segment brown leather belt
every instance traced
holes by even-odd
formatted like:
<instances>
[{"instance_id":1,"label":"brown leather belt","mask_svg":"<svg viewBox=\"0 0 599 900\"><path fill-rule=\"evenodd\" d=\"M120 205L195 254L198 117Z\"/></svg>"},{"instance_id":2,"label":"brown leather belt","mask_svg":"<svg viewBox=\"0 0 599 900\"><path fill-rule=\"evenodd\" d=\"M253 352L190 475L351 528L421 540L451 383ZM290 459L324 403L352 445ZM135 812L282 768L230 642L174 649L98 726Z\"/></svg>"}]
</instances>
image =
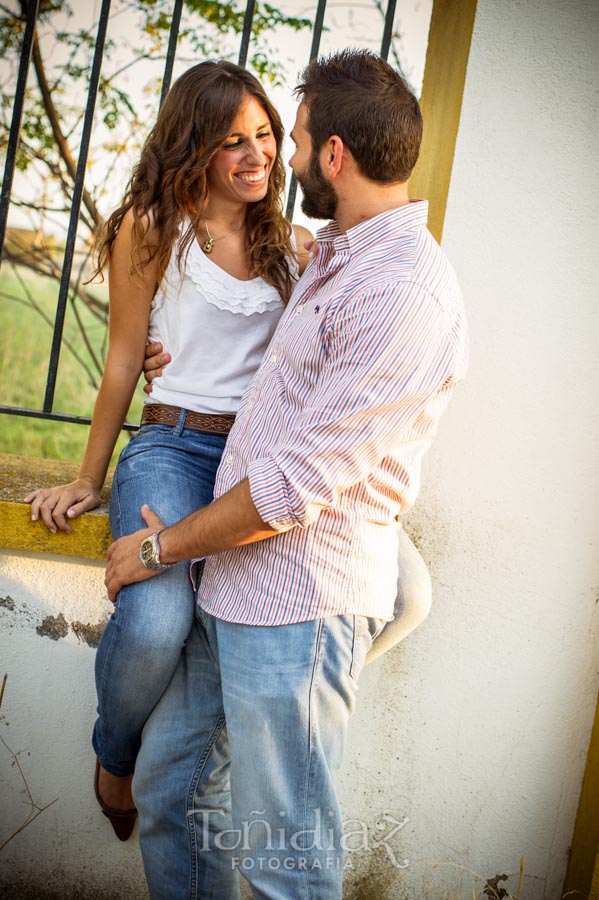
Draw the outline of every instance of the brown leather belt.
<instances>
[{"instance_id":1,"label":"brown leather belt","mask_svg":"<svg viewBox=\"0 0 599 900\"><path fill-rule=\"evenodd\" d=\"M235 420L235 414L205 414L188 410L183 410L179 407L160 404L145 404L141 419L141 424L159 424L176 427L179 423L181 413L185 412L184 428L196 431L224 435L228 434Z\"/></svg>"}]
</instances>

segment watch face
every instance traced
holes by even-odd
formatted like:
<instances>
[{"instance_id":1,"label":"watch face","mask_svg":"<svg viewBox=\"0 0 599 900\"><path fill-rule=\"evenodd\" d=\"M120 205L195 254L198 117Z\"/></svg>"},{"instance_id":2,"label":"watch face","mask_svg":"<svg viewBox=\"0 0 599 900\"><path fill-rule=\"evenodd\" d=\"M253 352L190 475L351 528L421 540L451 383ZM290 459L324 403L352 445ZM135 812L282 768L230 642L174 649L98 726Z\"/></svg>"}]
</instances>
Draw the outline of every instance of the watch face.
<instances>
[{"instance_id":1,"label":"watch face","mask_svg":"<svg viewBox=\"0 0 599 900\"><path fill-rule=\"evenodd\" d=\"M142 543L140 549L140 557L145 566L151 566L156 564L156 556L154 544L152 537L147 537Z\"/></svg>"}]
</instances>

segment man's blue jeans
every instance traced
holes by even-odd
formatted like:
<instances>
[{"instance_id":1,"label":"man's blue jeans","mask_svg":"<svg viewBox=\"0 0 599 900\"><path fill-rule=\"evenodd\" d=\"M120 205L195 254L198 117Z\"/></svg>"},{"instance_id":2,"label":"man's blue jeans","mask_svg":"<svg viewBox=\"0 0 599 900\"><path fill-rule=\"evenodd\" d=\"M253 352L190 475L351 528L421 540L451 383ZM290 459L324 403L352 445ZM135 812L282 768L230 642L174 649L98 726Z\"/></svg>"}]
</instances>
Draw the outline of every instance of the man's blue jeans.
<instances>
[{"instance_id":1,"label":"man's blue jeans","mask_svg":"<svg viewBox=\"0 0 599 900\"><path fill-rule=\"evenodd\" d=\"M340 900L343 873L342 822L335 791L335 775L341 763L348 719L354 708L357 680L372 642L385 623L358 616L341 616L277 627L248 626L221 621L199 611L172 680L145 727L133 784L134 797L140 816L140 839L151 900L238 900L240 872L251 884L254 897L284 900Z\"/></svg>"},{"instance_id":2,"label":"man's blue jeans","mask_svg":"<svg viewBox=\"0 0 599 900\"><path fill-rule=\"evenodd\" d=\"M124 776L133 772L144 723L166 688L176 667L194 618L194 596L187 562L181 562L157 578L124 587L119 593L114 612L104 632L96 657L96 680L99 716L94 729L93 746L104 768L115 775ZM182 417L178 426L147 425L141 428L121 454L113 482L110 518L114 539L146 526L139 509L146 502L166 524L171 524L212 501L215 476L226 440L224 436L196 432L183 428Z\"/></svg>"}]
</instances>

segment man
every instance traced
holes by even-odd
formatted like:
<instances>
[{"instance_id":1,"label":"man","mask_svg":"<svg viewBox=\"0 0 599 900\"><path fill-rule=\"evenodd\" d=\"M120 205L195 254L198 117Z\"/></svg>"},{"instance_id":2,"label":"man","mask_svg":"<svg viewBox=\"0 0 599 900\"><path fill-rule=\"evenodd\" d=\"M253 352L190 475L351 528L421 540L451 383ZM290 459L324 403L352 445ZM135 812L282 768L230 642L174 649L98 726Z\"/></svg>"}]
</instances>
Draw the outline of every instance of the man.
<instances>
[{"instance_id":1,"label":"man","mask_svg":"<svg viewBox=\"0 0 599 900\"><path fill-rule=\"evenodd\" d=\"M298 284L262 364L245 394L221 464L213 503L167 529L148 508L143 515L149 527L117 542L109 550L106 583L111 599L125 583L157 575L140 561L140 553L157 566L189 558L207 558L198 594L198 618L168 690L146 726L134 784L144 862L153 900L191 897L231 899L239 896L237 873L242 872L259 898L340 898L343 872L341 817L333 783L342 758L347 721L355 703L356 682L371 643L392 615L396 584L396 516L411 507L418 489L421 458L435 433L438 419L467 366L466 328L460 292L449 264L426 228L427 203L409 201L407 182L418 155L422 126L419 105L399 75L378 57L363 51L347 51L309 64L298 92L302 98L292 136L296 148L291 163L304 193L303 207L308 215L336 220L318 233L319 253Z\"/></svg>"}]
</instances>

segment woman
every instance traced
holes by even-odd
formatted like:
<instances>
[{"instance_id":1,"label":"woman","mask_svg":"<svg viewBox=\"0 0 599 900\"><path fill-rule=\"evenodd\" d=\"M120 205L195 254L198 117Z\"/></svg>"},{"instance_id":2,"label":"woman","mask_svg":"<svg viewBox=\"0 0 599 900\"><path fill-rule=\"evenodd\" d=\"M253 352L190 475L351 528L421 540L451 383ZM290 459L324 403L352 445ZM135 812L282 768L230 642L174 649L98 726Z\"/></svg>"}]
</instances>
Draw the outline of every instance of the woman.
<instances>
[{"instance_id":1,"label":"woman","mask_svg":"<svg viewBox=\"0 0 599 900\"><path fill-rule=\"evenodd\" d=\"M240 399L257 366L307 258L294 250L312 237L305 229L291 229L280 208L285 175L280 155L283 133L280 119L255 77L227 62L204 62L187 71L172 87L146 143L122 204L110 217L99 245L98 272L110 261L110 344L83 464L76 482L29 494L32 519L42 518L51 531L71 529L67 521L96 506L109 462L143 364L147 339L161 342L172 354L172 362L155 382L142 418L142 427L122 453L114 477L110 516L114 539L144 527L139 508L147 502L167 526L211 501L217 466ZM98 716L92 740L97 756L95 792L119 839L126 840L134 827L135 811L131 794L131 781L143 725L170 680L193 620L194 597L185 562L169 569L159 578L124 587L96 655Z\"/></svg>"}]
</instances>

